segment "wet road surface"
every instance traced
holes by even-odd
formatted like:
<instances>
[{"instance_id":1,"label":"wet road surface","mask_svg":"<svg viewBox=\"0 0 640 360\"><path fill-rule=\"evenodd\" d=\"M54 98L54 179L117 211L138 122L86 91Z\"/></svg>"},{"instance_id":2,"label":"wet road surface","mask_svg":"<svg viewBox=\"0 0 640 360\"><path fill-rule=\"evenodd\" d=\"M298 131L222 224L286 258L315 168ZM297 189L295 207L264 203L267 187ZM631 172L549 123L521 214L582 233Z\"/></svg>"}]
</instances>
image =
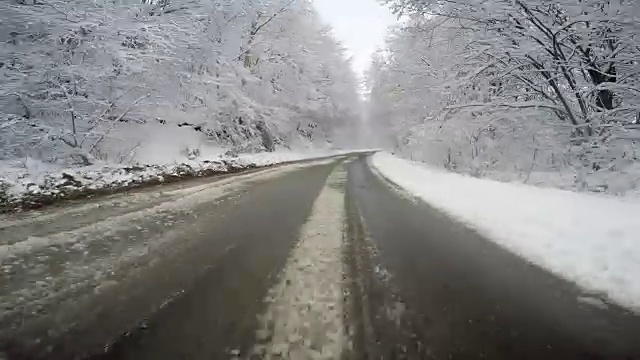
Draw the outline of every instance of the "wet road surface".
<instances>
[{"instance_id":1,"label":"wet road surface","mask_svg":"<svg viewBox=\"0 0 640 360\"><path fill-rule=\"evenodd\" d=\"M373 293L369 300L370 317L383 319L382 323L373 322L371 334L381 342L374 350L385 358L466 359L640 359L640 318L620 308L598 301L585 301L593 296L512 254L457 223L425 204L390 190L390 185L374 175L364 162L354 162L349 169L348 191L360 214L366 234L359 240L368 250L371 272L369 283ZM390 331L383 314L394 302L405 311L399 317L400 329ZM395 337L386 334L404 332L402 336Z\"/></svg>"},{"instance_id":2,"label":"wet road surface","mask_svg":"<svg viewBox=\"0 0 640 360\"><path fill-rule=\"evenodd\" d=\"M410 198L373 173L363 156L279 167L238 176L158 187L74 204L63 208L0 218L0 352L7 359L56 359L89 358L118 359L505 359L640 359L640 318L530 264L420 202Z\"/></svg>"}]
</instances>

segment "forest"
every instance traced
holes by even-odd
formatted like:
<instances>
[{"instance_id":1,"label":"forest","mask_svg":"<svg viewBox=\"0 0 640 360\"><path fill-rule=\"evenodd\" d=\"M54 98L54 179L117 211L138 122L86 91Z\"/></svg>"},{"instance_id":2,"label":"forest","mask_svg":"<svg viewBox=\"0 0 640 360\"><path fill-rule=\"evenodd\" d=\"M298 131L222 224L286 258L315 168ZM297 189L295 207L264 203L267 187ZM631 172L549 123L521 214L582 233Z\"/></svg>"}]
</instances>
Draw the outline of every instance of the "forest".
<instances>
[{"instance_id":1,"label":"forest","mask_svg":"<svg viewBox=\"0 0 640 360\"><path fill-rule=\"evenodd\" d=\"M640 107L640 48L638 44L640 3L626 0L386 0L402 21L390 32L385 46L376 53L367 78L369 120L380 140L399 155L474 176L571 189L624 194L635 189L640 179L637 142L640 138L638 119Z\"/></svg>"},{"instance_id":2,"label":"forest","mask_svg":"<svg viewBox=\"0 0 640 360\"><path fill-rule=\"evenodd\" d=\"M9 0L0 3L0 161L13 167L38 163L78 166L94 164L168 163L185 159L225 154L252 153L307 146L324 147L342 143L351 137L358 123L359 105L356 80L341 45L330 35L330 28L321 23L310 0L119 0L110 1L60 0Z\"/></svg>"},{"instance_id":3,"label":"forest","mask_svg":"<svg viewBox=\"0 0 640 360\"><path fill-rule=\"evenodd\" d=\"M567 189L623 195L636 191L640 178L638 143L640 139L640 88L639 3L627 0L381 0L398 16L398 24L390 29L384 45L374 54L371 66L362 80L353 72L348 52L318 15L311 0L103 0L8 0L0 3L0 164L3 169L24 169L28 172L101 164L124 166L135 164L163 164L248 153L366 147L383 148L409 159L473 176Z\"/></svg>"}]
</instances>

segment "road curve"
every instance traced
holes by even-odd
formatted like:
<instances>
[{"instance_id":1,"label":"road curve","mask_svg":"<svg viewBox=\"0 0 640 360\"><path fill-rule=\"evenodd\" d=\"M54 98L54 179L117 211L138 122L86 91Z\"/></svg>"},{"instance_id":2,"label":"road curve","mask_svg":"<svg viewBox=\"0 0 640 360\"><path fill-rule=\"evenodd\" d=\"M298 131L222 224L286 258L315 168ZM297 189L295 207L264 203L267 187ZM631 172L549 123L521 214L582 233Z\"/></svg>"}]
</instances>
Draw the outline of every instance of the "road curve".
<instances>
[{"instance_id":1,"label":"road curve","mask_svg":"<svg viewBox=\"0 0 640 360\"><path fill-rule=\"evenodd\" d=\"M285 166L232 177L156 187L70 205L66 208L0 218L0 358L15 359L314 359L640 359L640 318L530 264L420 202L412 199L374 174L364 156Z\"/></svg>"}]
</instances>

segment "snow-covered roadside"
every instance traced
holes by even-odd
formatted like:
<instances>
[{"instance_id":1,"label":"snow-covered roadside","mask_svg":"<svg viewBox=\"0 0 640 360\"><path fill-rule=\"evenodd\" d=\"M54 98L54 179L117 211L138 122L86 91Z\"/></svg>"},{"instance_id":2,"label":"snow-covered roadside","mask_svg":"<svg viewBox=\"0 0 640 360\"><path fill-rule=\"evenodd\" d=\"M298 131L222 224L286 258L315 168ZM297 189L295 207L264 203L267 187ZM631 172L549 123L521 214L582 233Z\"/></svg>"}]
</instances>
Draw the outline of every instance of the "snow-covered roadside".
<instances>
[{"instance_id":1,"label":"snow-covered roadside","mask_svg":"<svg viewBox=\"0 0 640 360\"><path fill-rule=\"evenodd\" d=\"M102 194L143 185L170 182L186 178L199 177L238 172L244 170L344 154L349 152L331 151L321 152L277 152L241 155L237 157L221 157L209 160L185 160L179 163L160 165L142 165L130 166L106 164L72 168L43 167L42 163L37 166L18 166L14 163L0 162L0 213L35 208L50 204L62 199L69 199L92 195Z\"/></svg>"},{"instance_id":2,"label":"snow-covered roadside","mask_svg":"<svg viewBox=\"0 0 640 360\"><path fill-rule=\"evenodd\" d=\"M376 153L370 162L380 175L433 206L458 219L502 246L536 264L576 283L589 292L603 292L612 301L636 311L640 311L640 229L640 204L606 197L474 178L430 168L420 164L398 158L387 153Z\"/></svg>"}]
</instances>

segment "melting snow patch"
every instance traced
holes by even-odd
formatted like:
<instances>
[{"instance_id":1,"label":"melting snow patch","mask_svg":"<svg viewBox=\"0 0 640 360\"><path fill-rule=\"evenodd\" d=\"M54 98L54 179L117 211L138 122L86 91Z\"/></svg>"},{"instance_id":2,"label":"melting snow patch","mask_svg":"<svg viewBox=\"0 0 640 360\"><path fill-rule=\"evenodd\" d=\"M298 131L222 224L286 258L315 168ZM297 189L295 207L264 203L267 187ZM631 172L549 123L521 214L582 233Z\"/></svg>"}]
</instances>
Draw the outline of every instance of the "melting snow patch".
<instances>
[{"instance_id":1,"label":"melting snow patch","mask_svg":"<svg viewBox=\"0 0 640 360\"><path fill-rule=\"evenodd\" d=\"M269 305L267 310L260 320L260 327L256 334L259 345L255 346L252 354L264 359L338 359L347 343L343 320L343 303L342 276L344 272L342 261L342 244L344 213L344 194L329 185L341 183L345 175L343 171L334 171L315 203L310 217L302 229L298 244L292 251L277 285L269 291L266 301Z\"/></svg>"},{"instance_id":2,"label":"melting snow patch","mask_svg":"<svg viewBox=\"0 0 640 360\"><path fill-rule=\"evenodd\" d=\"M606 303L601 299L595 297L585 296L579 296L577 299L579 303L586 304L586 305L595 307L603 309L607 309L608 307Z\"/></svg>"},{"instance_id":3,"label":"melting snow patch","mask_svg":"<svg viewBox=\"0 0 640 360\"><path fill-rule=\"evenodd\" d=\"M371 163L382 176L424 201L474 228L492 240L520 256L576 283L584 288L604 292L611 300L640 312L640 219L640 204L606 197L474 178L443 171L401 159L386 153L378 153L373 156Z\"/></svg>"},{"instance_id":4,"label":"melting snow patch","mask_svg":"<svg viewBox=\"0 0 640 360\"><path fill-rule=\"evenodd\" d=\"M45 238L39 237L28 237L26 240L12 244L0 245L0 262L4 261L5 259L13 256L14 257L20 254L27 253L45 247L50 246L51 244L50 240Z\"/></svg>"}]
</instances>

